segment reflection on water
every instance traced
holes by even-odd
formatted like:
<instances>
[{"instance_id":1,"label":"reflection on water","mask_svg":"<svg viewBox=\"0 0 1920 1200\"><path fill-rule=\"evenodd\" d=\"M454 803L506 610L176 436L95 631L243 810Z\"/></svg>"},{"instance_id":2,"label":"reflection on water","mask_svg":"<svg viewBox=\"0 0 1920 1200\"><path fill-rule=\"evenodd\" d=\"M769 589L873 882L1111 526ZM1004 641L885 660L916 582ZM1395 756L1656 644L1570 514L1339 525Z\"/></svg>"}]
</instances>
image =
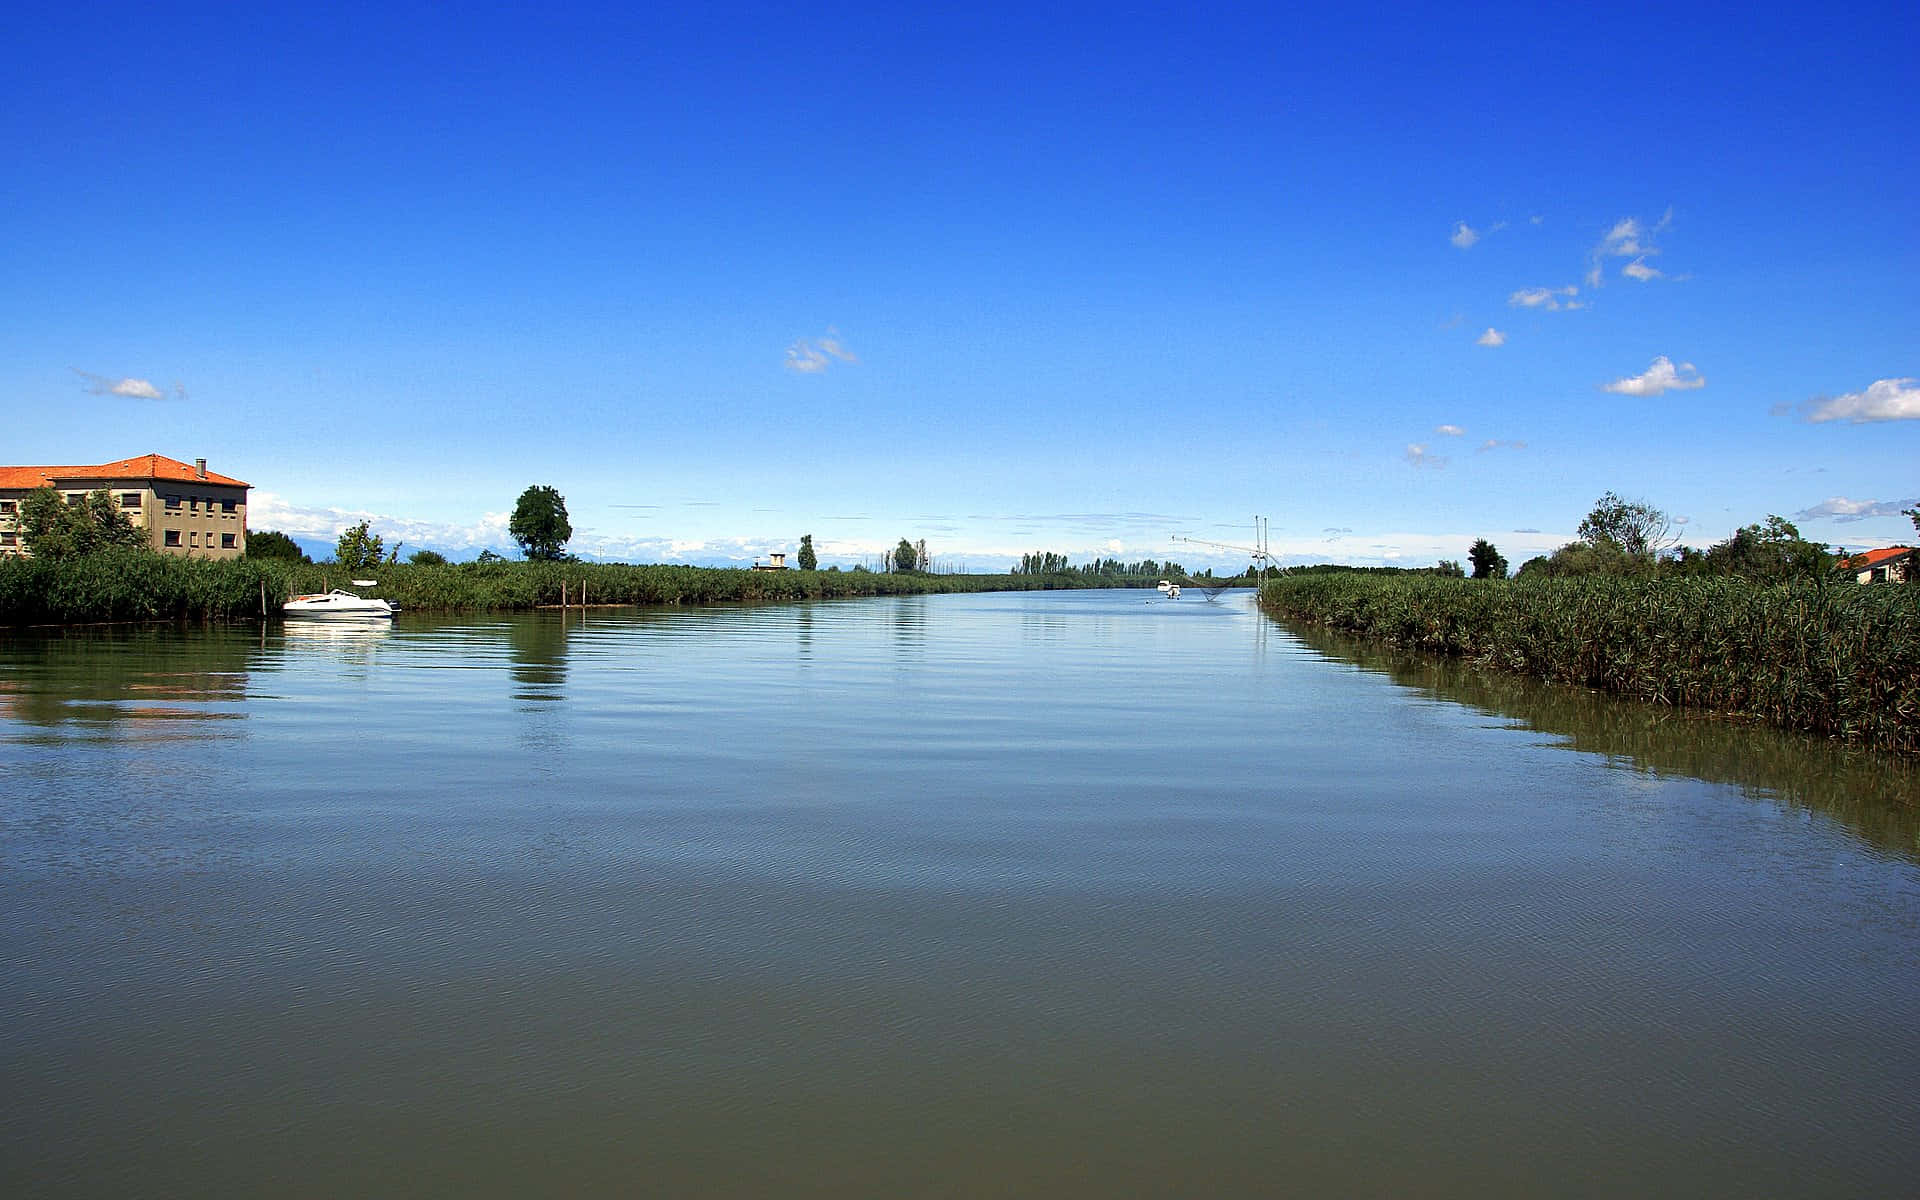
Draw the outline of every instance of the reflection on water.
<instances>
[{"instance_id":1,"label":"reflection on water","mask_svg":"<svg viewBox=\"0 0 1920 1200\"><path fill-rule=\"evenodd\" d=\"M1771 800L1831 817L1879 848L1920 859L1920 765L1896 757L1697 712L1623 700L1599 692L1471 666L1457 659L1419 654L1301 624L1281 622L1300 641L1326 657L1386 675L1397 684L1437 698L1521 722L1527 727L1562 738L1570 749L1600 755L1617 765L1661 776L1688 777L1732 785L1750 797Z\"/></svg>"},{"instance_id":2,"label":"reflection on water","mask_svg":"<svg viewBox=\"0 0 1920 1200\"><path fill-rule=\"evenodd\" d=\"M578 618L563 609L559 612L538 612L510 622L505 626L511 665L510 675L515 687L514 700L536 703L565 699L566 665L570 627L577 621L584 624L584 617Z\"/></svg>"},{"instance_id":3,"label":"reflection on water","mask_svg":"<svg viewBox=\"0 0 1920 1200\"><path fill-rule=\"evenodd\" d=\"M256 648L252 632L238 629L209 630L183 644L174 630L132 627L95 627L32 635L21 642L26 652L6 653L0 677L0 716L41 728L43 739L123 737L146 741L224 736L220 731L179 724L244 720L248 667Z\"/></svg>"},{"instance_id":4,"label":"reflection on water","mask_svg":"<svg viewBox=\"0 0 1920 1200\"><path fill-rule=\"evenodd\" d=\"M1261 619L1243 594L1216 602L1119 591L919 597L717 608L402 617L394 624L0 635L0 1195L909 1195L1893 1195L1912 1190L1912 1083L1920 1074L1920 885L1893 771L1771 732L1685 721L1578 693L1382 658Z\"/></svg>"}]
</instances>

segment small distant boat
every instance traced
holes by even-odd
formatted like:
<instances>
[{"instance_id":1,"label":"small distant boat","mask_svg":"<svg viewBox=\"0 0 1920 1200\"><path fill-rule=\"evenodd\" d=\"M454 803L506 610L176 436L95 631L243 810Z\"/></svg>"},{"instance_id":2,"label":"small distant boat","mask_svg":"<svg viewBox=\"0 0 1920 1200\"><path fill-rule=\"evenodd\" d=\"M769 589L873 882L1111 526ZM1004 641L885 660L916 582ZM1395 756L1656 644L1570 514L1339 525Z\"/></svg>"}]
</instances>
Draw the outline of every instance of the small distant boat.
<instances>
[{"instance_id":1,"label":"small distant boat","mask_svg":"<svg viewBox=\"0 0 1920 1200\"><path fill-rule=\"evenodd\" d=\"M1157 584L1157 590L1170 599L1180 597L1180 586L1164 579Z\"/></svg>"},{"instance_id":2,"label":"small distant boat","mask_svg":"<svg viewBox=\"0 0 1920 1200\"><path fill-rule=\"evenodd\" d=\"M385 599L364 597L354 592L336 588L322 594L308 594L295 596L283 605L283 612L289 616L316 617L391 618L399 608Z\"/></svg>"}]
</instances>

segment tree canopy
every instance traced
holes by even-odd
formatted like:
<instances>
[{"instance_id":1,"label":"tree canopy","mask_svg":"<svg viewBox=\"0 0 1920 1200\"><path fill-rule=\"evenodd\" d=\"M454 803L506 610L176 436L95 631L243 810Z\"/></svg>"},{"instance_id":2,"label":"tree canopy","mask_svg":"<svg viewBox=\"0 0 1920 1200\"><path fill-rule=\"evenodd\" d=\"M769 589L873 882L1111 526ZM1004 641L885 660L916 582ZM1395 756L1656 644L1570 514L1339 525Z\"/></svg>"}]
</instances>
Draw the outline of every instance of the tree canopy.
<instances>
[{"instance_id":1,"label":"tree canopy","mask_svg":"<svg viewBox=\"0 0 1920 1200\"><path fill-rule=\"evenodd\" d=\"M1795 524L1776 515L1769 515L1764 524L1753 524L1740 529L1728 539L1711 547L1704 556L1705 573L1741 576L1758 581L1778 582L1827 574L1835 560L1820 545L1804 540Z\"/></svg>"},{"instance_id":2,"label":"tree canopy","mask_svg":"<svg viewBox=\"0 0 1920 1200\"><path fill-rule=\"evenodd\" d=\"M363 570L388 561L383 538L370 532L370 521L364 520L342 532L336 544L335 561L349 571ZM396 545L393 553L396 558L399 549Z\"/></svg>"},{"instance_id":3,"label":"tree canopy","mask_svg":"<svg viewBox=\"0 0 1920 1200\"><path fill-rule=\"evenodd\" d=\"M448 561L443 554L429 549L420 549L409 556L409 562L414 565L433 566L446 565Z\"/></svg>"},{"instance_id":4,"label":"tree canopy","mask_svg":"<svg viewBox=\"0 0 1920 1200\"><path fill-rule=\"evenodd\" d=\"M813 546L811 534L803 534L800 540L797 556L797 564L799 569L811 571L817 569L818 563L817 556Z\"/></svg>"},{"instance_id":5,"label":"tree canopy","mask_svg":"<svg viewBox=\"0 0 1920 1200\"><path fill-rule=\"evenodd\" d=\"M1579 539L1597 548L1606 542L1633 557L1649 557L1665 547L1670 539L1671 520L1666 513L1644 502L1626 500L1609 490L1598 501L1578 529Z\"/></svg>"},{"instance_id":6,"label":"tree canopy","mask_svg":"<svg viewBox=\"0 0 1920 1200\"><path fill-rule=\"evenodd\" d=\"M295 562L310 561L294 539L283 532L273 530L247 531L244 557L251 559L274 559Z\"/></svg>"},{"instance_id":7,"label":"tree canopy","mask_svg":"<svg viewBox=\"0 0 1920 1200\"><path fill-rule=\"evenodd\" d=\"M519 546L525 558L540 561L562 561L566 556L564 548L573 533L563 496L555 488L545 485L531 485L521 494L509 522L509 532Z\"/></svg>"},{"instance_id":8,"label":"tree canopy","mask_svg":"<svg viewBox=\"0 0 1920 1200\"><path fill-rule=\"evenodd\" d=\"M916 569L919 559L919 552L911 541L903 537L892 553L891 557L893 570L897 572L910 572Z\"/></svg>"},{"instance_id":9,"label":"tree canopy","mask_svg":"<svg viewBox=\"0 0 1920 1200\"><path fill-rule=\"evenodd\" d=\"M1470 548L1468 558L1472 565L1472 579L1505 579L1508 573L1508 564L1506 559L1500 555L1495 546L1482 537L1476 540Z\"/></svg>"},{"instance_id":10,"label":"tree canopy","mask_svg":"<svg viewBox=\"0 0 1920 1200\"><path fill-rule=\"evenodd\" d=\"M21 501L18 519L23 543L34 557L57 558L76 556L119 548L137 548L146 544L146 536L132 521L108 490L101 488L70 503L53 487L42 487L31 492Z\"/></svg>"}]
</instances>

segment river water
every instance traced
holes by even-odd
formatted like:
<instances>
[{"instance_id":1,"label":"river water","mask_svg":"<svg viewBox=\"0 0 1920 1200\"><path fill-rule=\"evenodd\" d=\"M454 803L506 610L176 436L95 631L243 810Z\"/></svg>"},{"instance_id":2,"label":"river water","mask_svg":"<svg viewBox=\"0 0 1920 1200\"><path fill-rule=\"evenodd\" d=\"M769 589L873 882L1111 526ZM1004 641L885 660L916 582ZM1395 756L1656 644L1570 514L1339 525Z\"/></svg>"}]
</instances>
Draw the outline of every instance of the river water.
<instances>
[{"instance_id":1,"label":"river water","mask_svg":"<svg viewBox=\"0 0 1920 1200\"><path fill-rule=\"evenodd\" d=\"M1848 1196L1911 1194L1920 1147L1920 787L1900 764L1807 741L1377 652L1281 627L1233 592L1215 601L1134 591L928 596L747 608L400 618L391 628L148 629L0 634L0 1195L251 1195L1152 1196L1213 1194Z\"/></svg>"}]
</instances>

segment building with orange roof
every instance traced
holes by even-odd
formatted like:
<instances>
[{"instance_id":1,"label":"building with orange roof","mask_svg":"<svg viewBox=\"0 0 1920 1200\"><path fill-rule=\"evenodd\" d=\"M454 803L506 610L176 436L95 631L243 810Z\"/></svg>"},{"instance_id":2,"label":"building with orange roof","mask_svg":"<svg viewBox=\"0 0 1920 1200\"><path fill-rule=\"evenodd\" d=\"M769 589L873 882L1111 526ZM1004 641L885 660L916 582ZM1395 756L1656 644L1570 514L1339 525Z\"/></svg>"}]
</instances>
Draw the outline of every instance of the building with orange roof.
<instances>
[{"instance_id":1,"label":"building with orange roof","mask_svg":"<svg viewBox=\"0 0 1920 1200\"><path fill-rule=\"evenodd\" d=\"M1881 582L1906 582L1913 578L1915 547L1897 546L1866 551L1843 560L1842 567L1854 575L1856 581L1863 584Z\"/></svg>"},{"instance_id":2,"label":"building with orange roof","mask_svg":"<svg viewBox=\"0 0 1920 1200\"><path fill-rule=\"evenodd\" d=\"M245 551L248 482L209 471L203 457L190 465L156 453L89 466L0 466L0 556L27 555L18 524L20 502L37 489L51 486L73 504L92 491L106 489L136 526L147 531L150 545L161 553L220 559L239 558Z\"/></svg>"}]
</instances>

